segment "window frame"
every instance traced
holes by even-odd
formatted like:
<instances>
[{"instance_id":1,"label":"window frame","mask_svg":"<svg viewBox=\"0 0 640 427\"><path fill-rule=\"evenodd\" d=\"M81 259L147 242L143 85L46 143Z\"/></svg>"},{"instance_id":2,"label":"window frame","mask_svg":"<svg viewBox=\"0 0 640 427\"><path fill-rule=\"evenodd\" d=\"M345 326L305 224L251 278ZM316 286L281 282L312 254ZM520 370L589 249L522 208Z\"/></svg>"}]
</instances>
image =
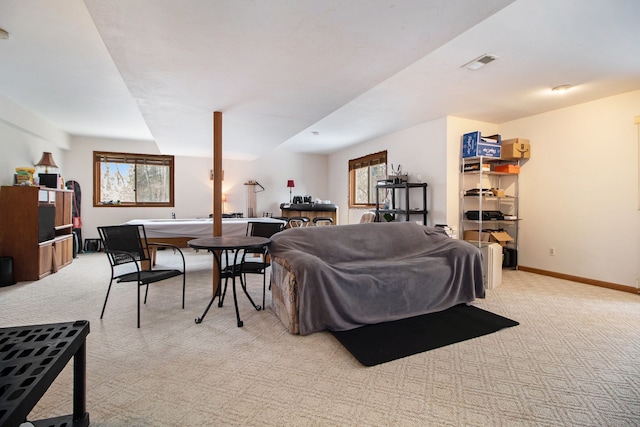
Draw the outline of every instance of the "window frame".
<instances>
[{"instance_id":1,"label":"window frame","mask_svg":"<svg viewBox=\"0 0 640 427\"><path fill-rule=\"evenodd\" d=\"M354 159L349 160L348 165L349 181L349 193L348 202L349 208L369 208L376 207L375 202L363 204L364 203L356 203L356 170L364 168L369 168L376 165L385 164L385 171L387 168L387 149L379 152L371 154ZM369 196L371 195L371 191L375 191L375 188L369 187Z\"/></svg>"},{"instance_id":2,"label":"window frame","mask_svg":"<svg viewBox=\"0 0 640 427\"><path fill-rule=\"evenodd\" d=\"M167 155L145 154L97 151L93 151L93 207L175 207L174 189L175 171L175 156ZM141 164L164 165L169 167L169 202L135 202L101 203L101 162L115 163L132 164L136 165Z\"/></svg>"}]
</instances>

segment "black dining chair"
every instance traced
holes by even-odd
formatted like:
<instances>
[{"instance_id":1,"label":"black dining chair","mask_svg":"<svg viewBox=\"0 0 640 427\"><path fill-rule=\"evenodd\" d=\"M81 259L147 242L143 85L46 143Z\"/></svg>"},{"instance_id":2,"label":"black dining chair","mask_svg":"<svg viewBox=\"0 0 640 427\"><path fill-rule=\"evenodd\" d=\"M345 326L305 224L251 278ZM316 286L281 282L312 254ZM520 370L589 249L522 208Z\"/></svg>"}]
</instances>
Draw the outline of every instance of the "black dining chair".
<instances>
[{"instance_id":1,"label":"black dining chair","mask_svg":"<svg viewBox=\"0 0 640 427\"><path fill-rule=\"evenodd\" d=\"M108 257L111 268L111 277L100 318L102 319L113 282L122 283L137 283L137 327L140 328L140 288L145 286L144 304L146 304L149 284L154 283L175 277L182 276L182 310L185 306L185 290L186 280L185 259L183 253L177 246L163 243L148 243L146 233L143 225L119 225L98 227L99 234L103 243L104 251ZM163 247L173 249L174 253L182 259L177 262L179 268L171 269L153 269L150 251L150 247Z\"/></svg>"},{"instance_id":2,"label":"black dining chair","mask_svg":"<svg viewBox=\"0 0 640 427\"><path fill-rule=\"evenodd\" d=\"M244 279L242 285L246 293L246 274L261 274L263 277L263 301L262 308L264 309L265 305L266 285L266 270L270 265L270 259L266 246L261 250L245 250L245 260L242 266L242 272ZM279 222L269 222L249 221L247 225L246 235L269 238L284 229L284 224ZM252 260L251 255L253 255L259 260Z\"/></svg>"},{"instance_id":3,"label":"black dining chair","mask_svg":"<svg viewBox=\"0 0 640 427\"><path fill-rule=\"evenodd\" d=\"M284 223L282 229L284 229L288 228L289 222L290 217L277 216L275 216L271 218L279 220L284 221Z\"/></svg>"}]
</instances>

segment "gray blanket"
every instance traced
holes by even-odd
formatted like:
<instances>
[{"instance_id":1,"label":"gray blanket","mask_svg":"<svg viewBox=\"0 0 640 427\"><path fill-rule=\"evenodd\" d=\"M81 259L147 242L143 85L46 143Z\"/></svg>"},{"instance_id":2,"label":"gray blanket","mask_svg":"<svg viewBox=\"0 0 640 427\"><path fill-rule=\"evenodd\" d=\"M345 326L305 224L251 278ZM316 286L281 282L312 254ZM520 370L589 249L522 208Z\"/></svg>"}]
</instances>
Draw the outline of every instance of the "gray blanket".
<instances>
[{"instance_id":1,"label":"gray blanket","mask_svg":"<svg viewBox=\"0 0 640 427\"><path fill-rule=\"evenodd\" d=\"M285 259L293 270L298 286L300 334L305 335L326 329L339 331L443 310L457 304L473 301L476 297L484 298L481 252L469 242L450 238L438 229L422 226L412 222L393 222L321 227L291 228L273 236L268 250L272 256Z\"/></svg>"}]
</instances>

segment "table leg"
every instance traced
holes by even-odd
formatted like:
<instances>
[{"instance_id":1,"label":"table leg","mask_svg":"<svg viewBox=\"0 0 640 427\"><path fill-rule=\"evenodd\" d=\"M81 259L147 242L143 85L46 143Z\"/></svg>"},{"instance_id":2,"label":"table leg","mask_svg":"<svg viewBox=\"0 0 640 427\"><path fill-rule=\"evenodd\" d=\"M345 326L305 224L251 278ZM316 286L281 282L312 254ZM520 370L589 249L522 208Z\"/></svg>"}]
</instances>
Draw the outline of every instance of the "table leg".
<instances>
[{"instance_id":1,"label":"table leg","mask_svg":"<svg viewBox=\"0 0 640 427\"><path fill-rule=\"evenodd\" d=\"M198 324L202 323L202 321L206 315L212 304L216 296L217 295L214 295L209 302L201 317L197 317L195 320L195 323Z\"/></svg>"},{"instance_id":2,"label":"table leg","mask_svg":"<svg viewBox=\"0 0 640 427\"><path fill-rule=\"evenodd\" d=\"M246 251L242 250L242 256L239 264L237 259L241 250L234 250L233 264L229 262L228 250L224 250L226 265L222 269L221 260L222 254L218 255L216 251L212 251L219 270L217 291L212 297L202 315L194 320L196 324L200 324L203 320L211 306L216 296L219 296L219 307L221 307L225 296L229 277L231 277L233 290L234 306L236 313L237 326L242 328L243 322L241 319L239 311L236 284L236 276L240 277L241 286L245 294L255 309L259 312L263 307L255 303L247 291L246 285L243 280L242 275L243 265L245 261ZM225 276L225 284L224 291L222 291L222 277Z\"/></svg>"},{"instance_id":3,"label":"table leg","mask_svg":"<svg viewBox=\"0 0 640 427\"><path fill-rule=\"evenodd\" d=\"M211 251L213 252L215 261L218 267L219 274L218 275L218 284L216 292L212 296L209 302L202 315L202 316L196 318L195 321L196 324L200 324L208 312L217 295L219 298L219 302L218 306L221 307L223 299L222 298L221 288L222 282L222 272L221 261L215 251Z\"/></svg>"},{"instance_id":4,"label":"table leg","mask_svg":"<svg viewBox=\"0 0 640 427\"><path fill-rule=\"evenodd\" d=\"M228 277L225 277L225 286L223 291L222 286L222 280L223 272L226 268L223 268L221 262L223 252L225 256L225 264L227 265L229 264L228 259L228 251L224 250L225 251L218 252L214 251L214 256L216 257L216 261L219 269L218 278L218 285L216 293L219 298L218 304L218 308L223 306L224 299L226 295L227 283Z\"/></svg>"},{"instance_id":5,"label":"table leg","mask_svg":"<svg viewBox=\"0 0 640 427\"><path fill-rule=\"evenodd\" d=\"M235 307L237 320L237 324L238 328L243 326L243 322L240 318L239 310L238 306L236 290L235 281L235 274L232 279L233 283L233 294Z\"/></svg>"},{"instance_id":6,"label":"table leg","mask_svg":"<svg viewBox=\"0 0 640 427\"><path fill-rule=\"evenodd\" d=\"M246 283L243 281L242 274L239 274L241 285L242 288L245 294L253 306L256 310L256 311L260 311L262 308L262 306L255 303L248 292L246 287Z\"/></svg>"},{"instance_id":7,"label":"table leg","mask_svg":"<svg viewBox=\"0 0 640 427\"><path fill-rule=\"evenodd\" d=\"M237 320L237 326L242 328L243 323L240 317L237 298L236 285L236 278L238 265L237 262L237 256L240 251L236 251L232 268L232 278L233 294ZM243 254L241 263L244 261L244 252ZM241 274L241 266L240 271L238 274Z\"/></svg>"}]
</instances>

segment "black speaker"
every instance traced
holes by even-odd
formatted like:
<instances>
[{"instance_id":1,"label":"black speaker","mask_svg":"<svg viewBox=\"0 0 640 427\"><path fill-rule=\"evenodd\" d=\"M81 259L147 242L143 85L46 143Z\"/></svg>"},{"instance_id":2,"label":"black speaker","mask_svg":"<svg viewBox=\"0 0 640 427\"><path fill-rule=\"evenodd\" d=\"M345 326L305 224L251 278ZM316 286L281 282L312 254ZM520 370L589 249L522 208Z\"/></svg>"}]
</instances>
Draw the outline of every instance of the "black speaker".
<instances>
[{"instance_id":1,"label":"black speaker","mask_svg":"<svg viewBox=\"0 0 640 427\"><path fill-rule=\"evenodd\" d=\"M13 273L13 258L8 256L2 256L0 259L0 287L12 285L16 283Z\"/></svg>"}]
</instances>

